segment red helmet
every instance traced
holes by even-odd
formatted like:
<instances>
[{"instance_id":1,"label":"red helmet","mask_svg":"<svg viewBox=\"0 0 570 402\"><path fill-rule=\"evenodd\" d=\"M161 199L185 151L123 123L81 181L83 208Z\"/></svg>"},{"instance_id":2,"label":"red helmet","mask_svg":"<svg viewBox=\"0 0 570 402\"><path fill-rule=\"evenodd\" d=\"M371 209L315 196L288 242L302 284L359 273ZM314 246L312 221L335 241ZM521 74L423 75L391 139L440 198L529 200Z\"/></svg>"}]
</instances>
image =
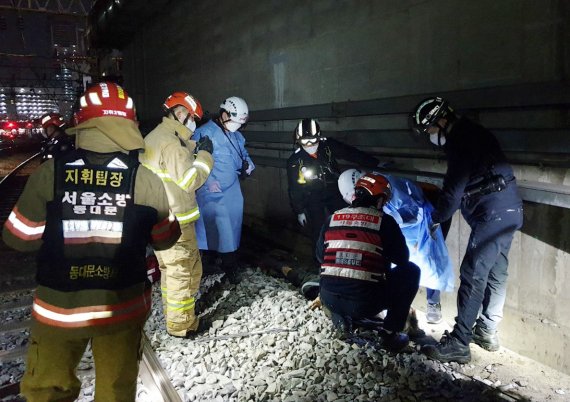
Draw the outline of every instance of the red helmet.
<instances>
[{"instance_id":1,"label":"red helmet","mask_svg":"<svg viewBox=\"0 0 570 402\"><path fill-rule=\"evenodd\" d=\"M384 176L376 174L368 173L359 178L355 185L355 190L361 188L367 191L371 196L375 198L381 196L385 196L385 202L391 199L392 193L391 186L388 180Z\"/></svg>"},{"instance_id":2,"label":"red helmet","mask_svg":"<svg viewBox=\"0 0 570 402\"><path fill-rule=\"evenodd\" d=\"M43 115L40 119L40 122L44 131L48 126L52 125L56 126L60 128L64 126L66 124L62 116L58 113L53 112L51 113L47 113Z\"/></svg>"},{"instance_id":3,"label":"red helmet","mask_svg":"<svg viewBox=\"0 0 570 402\"><path fill-rule=\"evenodd\" d=\"M136 121L136 112L133 100L121 86L111 82L101 82L90 87L80 98L80 107L74 116L75 124L78 125L90 119L98 117L121 117L129 120Z\"/></svg>"},{"instance_id":4,"label":"red helmet","mask_svg":"<svg viewBox=\"0 0 570 402\"><path fill-rule=\"evenodd\" d=\"M195 98L189 94L185 92L178 91L171 94L165 101L163 106L167 111L177 106L181 106L185 107L194 118L201 119L203 115L203 110L201 105L199 101Z\"/></svg>"}]
</instances>

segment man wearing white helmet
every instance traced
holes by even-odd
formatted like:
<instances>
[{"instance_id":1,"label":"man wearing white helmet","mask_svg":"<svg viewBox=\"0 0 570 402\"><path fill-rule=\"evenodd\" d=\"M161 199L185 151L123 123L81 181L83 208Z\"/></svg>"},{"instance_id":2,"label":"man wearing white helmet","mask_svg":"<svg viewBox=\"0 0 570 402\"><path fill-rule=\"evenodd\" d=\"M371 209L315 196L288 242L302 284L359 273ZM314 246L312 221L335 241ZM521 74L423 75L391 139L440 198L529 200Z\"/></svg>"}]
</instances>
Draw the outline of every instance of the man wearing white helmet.
<instances>
[{"instance_id":1,"label":"man wearing white helmet","mask_svg":"<svg viewBox=\"0 0 570 402\"><path fill-rule=\"evenodd\" d=\"M288 193L291 207L300 225L307 228L310 234L313 250L322 227L327 217L335 211L345 206L340 197L337 188L337 181L340 173L339 160L344 160L352 163L352 165L373 168L378 166L378 159L354 147L332 138L324 138L321 134L320 124L314 119L305 118L299 121L293 133L296 149L289 157L287 161Z\"/></svg>"},{"instance_id":2,"label":"man wearing white helmet","mask_svg":"<svg viewBox=\"0 0 570 402\"><path fill-rule=\"evenodd\" d=\"M392 191L390 199L384 204L383 211L394 218L400 227L405 238L410 254L410 260L420 267L421 271L420 286L426 287L427 304L426 316L427 322L435 324L442 321L440 298L440 291L452 291L454 287L454 280L453 269L446 246L444 236L441 229L437 230L431 238L430 234L431 214L434 208L425 196L419 185L409 179L382 174L390 183ZM348 169L341 174L338 181L339 190L345 201L350 205L354 199L356 181L366 172L356 169Z\"/></svg>"},{"instance_id":3,"label":"man wearing white helmet","mask_svg":"<svg viewBox=\"0 0 570 402\"><path fill-rule=\"evenodd\" d=\"M219 117L204 124L195 131L193 139L197 141L204 136L208 136L214 144L214 167L207 181L197 192L197 199L201 214L196 226L198 245L201 250L208 250L216 252L220 255L222 268L232 283L238 283L238 261L237 252L240 242L243 213L243 197L238 178L244 179L250 175L255 167L245 147L245 139L239 129L246 124L249 116L248 107L245 101L239 97L233 96L226 99L221 103Z\"/></svg>"}]
</instances>

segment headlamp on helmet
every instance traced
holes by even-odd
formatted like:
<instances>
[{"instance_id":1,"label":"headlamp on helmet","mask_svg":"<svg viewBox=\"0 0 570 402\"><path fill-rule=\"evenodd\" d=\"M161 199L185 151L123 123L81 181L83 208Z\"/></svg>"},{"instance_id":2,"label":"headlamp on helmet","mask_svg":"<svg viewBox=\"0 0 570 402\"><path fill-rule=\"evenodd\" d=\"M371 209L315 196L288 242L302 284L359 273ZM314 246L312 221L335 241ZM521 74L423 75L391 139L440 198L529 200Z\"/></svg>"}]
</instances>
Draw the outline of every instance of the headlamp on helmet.
<instances>
[{"instance_id":1,"label":"headlamp on helmet","mask_svg":"<svg viewBox=\"0 0 570 402\"><path fill-rule=\"evenodd\" d=\"M320 140L321 134L320 127L315 119L304 119L298 123L295 129L294 136L295 134L295 141L302 146L311 146L316 144Z\"/></svg>"}]
</instances>

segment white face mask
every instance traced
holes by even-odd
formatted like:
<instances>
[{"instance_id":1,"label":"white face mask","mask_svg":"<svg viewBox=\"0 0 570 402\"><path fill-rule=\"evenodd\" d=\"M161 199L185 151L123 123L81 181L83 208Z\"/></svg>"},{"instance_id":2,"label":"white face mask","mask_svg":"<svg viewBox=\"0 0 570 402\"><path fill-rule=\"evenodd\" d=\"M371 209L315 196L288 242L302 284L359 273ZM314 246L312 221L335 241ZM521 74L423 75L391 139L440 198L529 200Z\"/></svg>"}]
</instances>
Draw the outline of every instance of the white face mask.
<instances>
[{"instance_id":1,"label":"white face mask","mask_svg":"<svg viewBox=\"0 0 570 402\"><path fill-rule=\"evenodd\" d=\"M318 149L318 142L317 144L310 146L303 146L303 149L309 154L314 154Z\"/></svg>"},{"instance_id":2,"label":"white face mask","mask_svg":"<svg viewBox=\"0 0 570 402\"><path fill-rule=\"evenodd\" d=\"M231 121L227 121L229 122L225 122L224 124L226 128L229 132L234 132L238 130L241 126L241 124L237 122Z\"/></svg>"},{"instance_id":3,"label":"white face mask","mask_svg":"<svg viewBox=\"0 0 570 402\"><path fill-rule=\"evenodd\" d=\"M430 134L430 142L437 146L441 146L445 145L446 141L446 137L443 135L442 134L440 139L439 137L439 143L438 140L439 134L437 133L432 133L434 134Z\"/></svg>"},{"instance_id":4,"label":"white face mask","mask_svg":"<svg viewBox=\"0 0 570 402\"><path fill-rule=\"evenodd\" d=\"M185 126L191 131L194 132L196 128L196 122L192 120L188 119Z\"/></svg>"}]
</instances>

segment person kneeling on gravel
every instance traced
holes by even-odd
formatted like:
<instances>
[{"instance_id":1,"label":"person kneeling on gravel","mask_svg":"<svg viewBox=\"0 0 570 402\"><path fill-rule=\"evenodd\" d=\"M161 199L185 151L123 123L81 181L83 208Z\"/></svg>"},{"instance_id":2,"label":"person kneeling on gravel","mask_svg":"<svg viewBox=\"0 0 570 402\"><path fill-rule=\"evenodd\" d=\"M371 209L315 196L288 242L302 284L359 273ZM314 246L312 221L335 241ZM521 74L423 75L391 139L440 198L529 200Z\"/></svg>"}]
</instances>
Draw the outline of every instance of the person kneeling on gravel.
<instances>
[{"instance_id":1,"label":"person kneeling on gravel","mask_svg":"<svg viewBox=\"0 0 570 402\"><path fill-rule=\"evenodd\" d=\"M390 350L397 351L407 346L409 341L408 335L401 332L404 328L410 307L419 287L420 269L413 263L409 261L409 252L403 235L396 221L382 211L383 204L389 200L391 192L390 184L385 177L375 174L366 174L359 179L355 186L355 198L350 207L339 210L332 214L323 227L316 246L316 257L321 264L320 283L320 300L323 306L329 310L335 328L345 337L349 337L352 332L352 321L374 318L381 310L387 310L383 327L379 332L385 347Z\"/></svg>"}]
</instances>

